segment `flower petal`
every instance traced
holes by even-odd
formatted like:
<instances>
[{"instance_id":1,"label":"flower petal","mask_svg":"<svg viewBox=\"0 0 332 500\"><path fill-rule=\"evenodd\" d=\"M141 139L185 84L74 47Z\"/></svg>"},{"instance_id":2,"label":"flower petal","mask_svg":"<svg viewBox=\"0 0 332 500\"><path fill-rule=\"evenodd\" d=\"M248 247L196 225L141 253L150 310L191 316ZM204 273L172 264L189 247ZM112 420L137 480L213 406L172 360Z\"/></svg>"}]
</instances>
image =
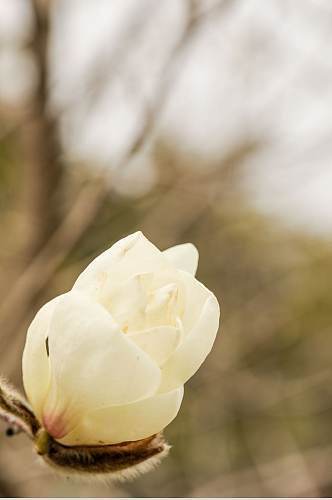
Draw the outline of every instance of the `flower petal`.
<instances>
[{"instance_id":1,"label":"flower petal","mask_svg":"<svg viewBox=\"0 0 332 500\"><path fill-rule=\"evenodd\" d=\"M83 293L71 291L60 298L54 311L49 331L49 352L52 376L51 389L44 411L50 421L54 421L53 415L71 414L83 411L88 412L98 408L115 404L127 404L150 396L155 393L160 381L160 371L157 365L125 335L121 332L109 313L100 305Z\"/></svg>"},{"instance_id":2,"label":"flower petal","mask_svg":"<svg viewBox=\"0 0 332 500\"><path fill-rule=\"evenodd\" d=\"M177 269L185 271L195 276L197 269L198 265L199 255L197 248L193 244L189 243L185 243L171 247L164 251L163 253L166 257Z\"/></svg>"},{"instance_id":3,"label":"flower petal","mask_svg":"<svg viewBox=\"0 0 332 500\"><path fill-rule=\"evenodd\" d=\"M207 299L213 293L193 276L187 272L183 271L179 271L180 279L182 284L183 306L182 322L185 334L191 331L197 322L201 314L202 309Z\"/></svg>"},{"instance_id":4,"label":"flower petal","mask_svg":"<svg viewBox=\"0 0 332 500\"><path fill-rule=\"evenodd\" d=\"M38 418L41 418L42 407L47 396L50 377L50 372L48 354L48 344L47 337L52 316L59 297L56 297L41 308L37 313L28 330L22 361L23 381L26 394Z\"/></svg>"},{"instance_id":5,"label":"flower petal","mask_svg":"<svg viewBox=\"0 0 332 500\"><path fill-rule=\"evenodd\" d=\"M177 328L169 326L161 326L134 333L128 335L132 341L133 341L155 361L160 366L167 361L167 360L177 347L180 337L180 333Z\"/></svg>"},{"instance_id":6,"label":"flower petal","mask_svg":"<svg viewBox=\"0 0 332 500\"><path fill-rule=\"evenodd\" d=\"M210 292L209 296L206 300L197 323L180 344L174 353L168 360L162 368L162 380L159 392L167 392L183 384L196 372L207 356L212 348L218 330L219 322L219 305L215 296Z\"/></svg>"},{"instance_id":7,"label":"flower petal","mask_svg":"<svg viewBox=\"0 0 332 500\"><path fill-rule=\"evenodd\" d=\"M60 441L64 444L69 446L82 445L114 444L126 441L134 441L148 437L161 431L175 418L180 408L183 396L183 386L173 391L155 396L129 405L113 406L95 411L85 415L77 426L73 431Z\"/></svg>"},{"instance_id":8,"label":"flower petal","mask_svg":"<svg viewBox=\"0 0 332 500\"><path fill-rule=\"evenodd\" d=\"M118 241L109 249L93 260L81 274L75 283L73 288L77 290L81 290L92 295L97 298L102 298L103 289L108 286L107 296L109 293L109 284L114 286L127 280L136 274L142 274L157 271L171 267L168 261L163 255L141 232L136 232Z\"/></svg>"}]
</instances>

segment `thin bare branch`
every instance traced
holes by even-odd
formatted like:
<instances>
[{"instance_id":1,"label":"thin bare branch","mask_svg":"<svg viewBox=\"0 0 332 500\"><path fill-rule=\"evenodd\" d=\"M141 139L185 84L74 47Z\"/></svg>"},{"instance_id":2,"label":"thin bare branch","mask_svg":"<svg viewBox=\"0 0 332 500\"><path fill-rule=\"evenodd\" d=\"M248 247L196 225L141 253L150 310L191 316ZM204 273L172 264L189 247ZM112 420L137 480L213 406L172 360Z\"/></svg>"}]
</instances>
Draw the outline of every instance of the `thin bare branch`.
<instances>
[{"instance_id":1,"label":"thin bare branch","mask_svg":"<svg viewBox=\"0 0 332 500\"><path fill-rule=\"evenodd\" d=\"M24 199L26 219L26 236L24 244L24 260L29 261L44 245L59 222L59 187L63 169L60 159L60 152L55 121L50 115L48 107L49 102L48 61L49 17L49 2L44 2L40 0L32 0L31 5L34 18L34 29L30 45L30 49L35 59L37 71L37 84L28 104L27 115L21 127L22 156Z\"/></svg>"}]
</instances>

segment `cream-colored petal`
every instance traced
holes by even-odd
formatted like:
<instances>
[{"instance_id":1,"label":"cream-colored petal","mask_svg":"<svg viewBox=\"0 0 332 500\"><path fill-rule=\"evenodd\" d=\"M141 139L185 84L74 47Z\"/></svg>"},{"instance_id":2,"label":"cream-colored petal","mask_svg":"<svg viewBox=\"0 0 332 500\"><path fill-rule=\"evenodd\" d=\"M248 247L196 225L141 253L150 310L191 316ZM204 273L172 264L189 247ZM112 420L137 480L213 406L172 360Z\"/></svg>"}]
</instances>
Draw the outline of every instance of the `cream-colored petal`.
<instances>
[{"instance_id":1,"label":"cream-colored petal","mask_svg":"<svg viewBox=\"0 0 332 500\"><path fill-rule=\"evenodd\" d=\"M145 273L136 275L121 283L115 285L111 282L107 283L100 298L100 302L108 310L124 332L139 330L145 328L146 319L145 318L145 310L148 298L148 293L146 285L147 281L151 280L151 273Z\"/></svg>"},{"instance_id":2,"label":"cream-colored petal","mask_svg":"<svg viewBox=\"0 0 332 500\"><path fill-rule=\"evenodd\" d=\"M185 334L191 331L197 322L201 314L202 309L207 299L211 294L210 290L207 288L193 276L187 272L183 271L179 271L179 273L182 285L183 303L183 313L181 317Z\"/></svg>"},{"instance_id":3,"label":"cream-colored petal","mask_svg":"<svg viewBox=\"0 0 332 500\"><path fill-rule=\"evenodd\" d=\"M180 408L183 396L183 386L173 391L155 396L129 405L119 406L113 406L92 412L84 416L78 425L73 431L60 441L64 444L69 446L80 445L92 445L113 444L128 441L134 441L148 437L161 431L175 418Z\"/></svg>"},{"instance_id":4,"label":"cream-colored petal","mask_svg":"<svg viewBox=\"0 0 332 500\"><path fill-rule=\"evenodd\" d=\"M148 302L145 310L147 325L151 327L167 325L176 325L176 317L178 314L178 297L179 293L177 285L174 283L169 283L169 284L157 289L150 293Z\"/></svg>"},{"instance_id":5,"label":"cream-colored petal","mask_svg":"<svg viewBox=\"0 0 332 500\"><path fill-rule=\"evenodd\" d=\"M109 313L100 305L81 292L71 291L61 297L55 307L49 331L49 352L52 376L50 393L44 409L44 415L52 415L52 426L54 418L66 412L66 418L82 411L86 412L114 404L127 404L153 395L159 385L160 377L160 370L147 354L140 349L125 335L121 332Z\"/></svg>"},{"instance_id":6,"label":"cream-colored petal","mask_svg":"<svg viewBox=\"0 0 332 500\"><path fill-rule=\"evenodd\" d=\"M180 337L180 333L177 328L169 326L161 326L130 334L129 337L133 341L143 350L160 366L165 363L177 347Z\"/></svg>"},{"instance_id":7,"label":"cream-colored petal","mask_svg":"<svg viewBox=\"0 0 332 500\"><path fill-rule=\"evenodd\" d=\"M57 297L46 304L38 311L28 330L22 361L23 381L26 394L38 418L41 418L41 411L47 395L49 383L50 375L48 353L48 342L47 338L50 324L54 309L59 298Z\"/></svg>"},{"instance_id":8,"label":"cream-colored petal","mask_svg":"<svg viewBox=\"0 0 332 500\"><path fill-rule=\"evenodd\" d=\"M182 270L188 272L193 275L195 275L197 270L198 265L199 255L197 248L193 244L189 243L185 243L168 248L163 253L166 257L177 269Z\"/></svg>"},{"instance_id":9,"label":"cream-colored petal","mask_svg":"<svg viewBox=\"0 0 332 500\"><path fill-rule=\"evenodd\" d=\"M171 267L168 261L158 249L139 231L118 241L109 249L104 252L90 263L86 269L81 274L75 283L73 288L77 290L82 290L102 300L103 288L108 287L107 296L109 293L109 285L114 286L127 280L137 274L148 273L165 269Z\"/></svg>"},{"instance_id":10,"label":"cream-colored petal","mask_svg":"<svg viewBox=\"0 0 332 500\"><path fill-rule=\"evenodd\" d=\"M174 353L168 360L162 368L162 380L159 392L167 392L184 383L197 371L211 350L218 330L219 322L219 305L215 296L210 292L209 296L206 300L197 323L180 344Z\"/></svg>"}]
</instances>

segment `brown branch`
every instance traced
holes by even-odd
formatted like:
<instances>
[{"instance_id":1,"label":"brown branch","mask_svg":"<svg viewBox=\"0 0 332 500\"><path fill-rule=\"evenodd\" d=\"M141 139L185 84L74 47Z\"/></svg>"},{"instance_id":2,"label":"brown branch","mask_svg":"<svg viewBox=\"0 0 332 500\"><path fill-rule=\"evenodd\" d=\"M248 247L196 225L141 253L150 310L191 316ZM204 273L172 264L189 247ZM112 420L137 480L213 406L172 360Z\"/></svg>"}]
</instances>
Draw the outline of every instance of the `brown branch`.
<instances>
[{"instance_id":1,"label":"brown branch","mask_svg":"<svg viewBox=\"0 0 332 500\"><path fill-rule=\"evenodd\" d=\"M59 202L58 198L59 188L62 172L62 166L60 160L60 148L58 142L55 120L51 117L48 107L49 103L48 72L48 43L50 26L49 13L49 3L41 0L30 0L34 19L34 27L30 47L36 63L37 72L37 84L28 104L27 116L21 128L21 134L23 165L23 192L26 230L24 246L24 260L28 261L38 253L53 232L59 221Z\"/></svg>"},{"instance_id":2,"label":"brown branch","mask_svg":"<svg viewBox=\"0 0 332 500\"><path fill-rule=\"evenodd\" d=\"M4 421L26 433L29 437L33 437L39 428L39 425L33 413L24 399L18 393L2 380L0 378L0 416Z\"/></svg>"}]
</instances>

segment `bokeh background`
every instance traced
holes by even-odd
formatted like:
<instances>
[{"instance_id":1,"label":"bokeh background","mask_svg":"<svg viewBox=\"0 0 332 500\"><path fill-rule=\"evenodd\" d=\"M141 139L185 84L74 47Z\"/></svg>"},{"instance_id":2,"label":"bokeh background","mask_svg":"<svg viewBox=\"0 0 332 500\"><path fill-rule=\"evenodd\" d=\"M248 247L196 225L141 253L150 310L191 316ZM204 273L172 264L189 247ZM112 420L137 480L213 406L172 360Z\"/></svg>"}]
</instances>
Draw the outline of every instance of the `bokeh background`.
<instances>
[{"instance_id":1,"label":"bokeh background","mask_svg":"<svg viewBox=\"0 0 332 500\"><path fill-rule=\"evenodd\" d=\"M221 304L222 326L213 351L199 372L188 382L181 412L165 432L173 450L159 468L128 484L83 484L59 477L40 465L27 439L20 435L11 439L5 436L5 425L0 423L0 492L1 496L102 497L332 496L331 276L332 196L332 3L328 0L139 0L0 0L0 372L21 387L21 358L27 327L38 308L47 300L68 289L87 263L119 238L140 229L161 249L189 240L196 244L200 253L198 278L217 294Z\"/></svg>"}]
</instances>

